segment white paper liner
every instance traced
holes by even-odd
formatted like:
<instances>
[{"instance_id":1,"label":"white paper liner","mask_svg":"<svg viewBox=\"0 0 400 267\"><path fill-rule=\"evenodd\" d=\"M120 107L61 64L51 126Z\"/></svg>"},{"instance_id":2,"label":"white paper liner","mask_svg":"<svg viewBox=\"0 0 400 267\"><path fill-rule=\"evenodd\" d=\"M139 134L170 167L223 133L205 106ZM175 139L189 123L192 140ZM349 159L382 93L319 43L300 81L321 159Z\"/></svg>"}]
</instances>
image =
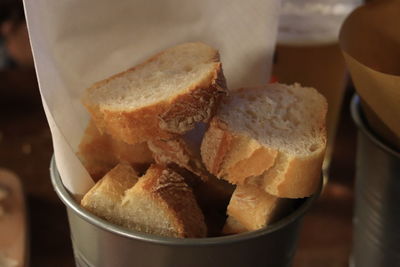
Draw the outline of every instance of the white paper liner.
<instances>
[{"instance_id":1,"label":"white paper liner","mask_svg":"<svg viewBox=\"0 0 400 267\"><path fill-rule=\"evenodd\" d=\"M244 86L265 84L269 77L276 36L280 4L280 0L205 0L201 1L195 0L121 0L117 1L95 0L66 0L62 1L46 0L24 1L27 21L39 84L46 115L51 129L57 166L64 184L69 191L76 195L83 195L94 183L78 159L75 154L88 119L88 114L80 102L80 98L84 89L97 81L133 66L155 53L176 44L192 41L201 41L219 49L225 75L228 82L228 87L232 89Z\"/></svg>"}]
</instances>

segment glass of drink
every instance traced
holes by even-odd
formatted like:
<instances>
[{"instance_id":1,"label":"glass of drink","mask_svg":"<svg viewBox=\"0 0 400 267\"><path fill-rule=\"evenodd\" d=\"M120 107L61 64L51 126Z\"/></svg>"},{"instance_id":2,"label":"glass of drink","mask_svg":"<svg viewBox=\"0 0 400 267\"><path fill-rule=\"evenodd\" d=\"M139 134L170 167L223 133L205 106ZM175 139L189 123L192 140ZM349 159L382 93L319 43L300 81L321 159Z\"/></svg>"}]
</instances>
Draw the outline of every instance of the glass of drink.
<instances>
[{"instance_id":1,"label":"glass of drink","mask_svg":"<svg viewBox=\"0 0 400 267\"><path fill-rule=\"evenodd\" d=\"M323 168L325 177L327 174L333 150L333 143L336 133L337 122L338 122L344 90L346 85L346 67L338 43L338 36L341 25L348 14L355 8L362 3L362 0L282 0L282 8L281 12L275 62L273 70L274 77L280 82L289 84L297 82L304 86L310 86L314 87L322 93L327 99L329 107L327 118L328 140L326 155Z\"/></svg>"}]
</instances>

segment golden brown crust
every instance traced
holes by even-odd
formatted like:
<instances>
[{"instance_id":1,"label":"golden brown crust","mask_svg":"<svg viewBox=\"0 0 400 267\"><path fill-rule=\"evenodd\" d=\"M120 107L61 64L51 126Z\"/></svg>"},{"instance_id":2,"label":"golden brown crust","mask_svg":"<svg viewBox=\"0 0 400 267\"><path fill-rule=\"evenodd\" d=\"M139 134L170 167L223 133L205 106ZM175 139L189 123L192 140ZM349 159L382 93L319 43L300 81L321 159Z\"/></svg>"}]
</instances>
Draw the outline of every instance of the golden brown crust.
<instances>
[{"instance_id":1,"label":"golden brown crust","mask_svg":"<svg viewBox=\"0 0 400 267\"><path fill-rule=\"evenodd\" d=\"M270 169L272 170L263 174L262 184L266 192L279 197L286 198L301 198L310 196L316 192L321 182L321 175L322 169L321 169L325 154L327 138L327 133L325 125L325 118L327 110L327 104L325 100L324 110L321 113L319 132L320 131L319 135L322 139L320 144L315 151L306 156L300 157L291 157L288 155L279 154L276 163L283 163L285 170L281 170L279 174L275 173L274 167Z\"/></svg>"},{"instance_id":2,"label":"golden brown crust","mask_svg":"<svg viewBox=\"0 0 400 267\"><path fill-rule=\"evenodd\" d=\"M320 149L320 151L308 157L286 159L285 167L280 174L267 172L262 177L262 184L266 192L273 195L285 198L300 198L307 197L315 193L321 181L321 168L325 153L325 149Z\"/></svg>"},{"instance_id":3,"label":"golden brown crust","mask_svg":"<svg viewBox=\"0 0 400 267\"><path fill-rule=\"evenodd\" d=\"M225 79L220 62L215 62L213 70L207 78L198 84L195 84L184 93L176 96L172 99L167 99L151 105L129 111L120 111L112 110L100 107L97 103L92 103L87 93L83 98L82 102L89 112L99 128L102 132L107 132L115 138L123 141L129 144L133 144L155 139L170 139L176 137L189 130L194 128L195 123L200 122L208 122L214 114L221 99L227 92ZM107 83L111 80L124 75L129 72L133 71L137 68L157 59L161 52L140 65L110 77L93 85L87 91L92 90ZM219 60L217 51L213 60Z\"/></svg>"},{"instance_id":4,"label":"golden brown crust","mask_svg":"<svg viewBox=\"0 0 400 267\"><path fill-rule=\"evenodd\" d=\"M96 215L111 222L121 225L121 221L118 217L118 207L122 200L125 190L135 185L138 180L138 176L135 170L129 164L119 164L111 170L89 190L81 200L81 205L86 209Z\"/></svg>"},{"instance_id":5,"label":"golden brown crust","mask_svg":"<svg viewBox=\"0 0 400 267\"><path fill-rule=\"evenodd\" d=\"M246 136L240 135L230 130L225 122L215 116L212 120L203 140L201 150L202 158L207 168L213 175L226 180L233 184L244 184L248 177L260 175L262 174L273 165L277 154L276 150L263 146L254 140Z\"/></svg>"},{"instance_id":6,"label":"golden brown crust","mask_svg":"<svg viewBox=\"0 0 400 267\"><path fill-rule=\"evenodd\" d=\"M87 108L96 124L102 132L106 132L116 139L121 140L129 144L141 143L150 139L162 138L169 139L177 136L177 134L171 133L161 129L159 126L159 116L166 108L166 103L159 103L156 105L150 106L139 109L132 112L122 111L117 112L103 109L102 111L99 106L90 106L89 104L85 104L86 108Z\"/></svg>"},{"instance_id":7,"label":"golden brown crust","mask_svg":"<svg viewBox=\"0 0 400 267\"><path fill-rule=\"evenodd\" d=\"M208 231L208 236L219 236L225 221L225 215L227 206L235 187L227 182L217 178L208 173L207 172L206 177L196 175L188 170L177 165L177 164L172 163L167 165L167 167L177 173L184 178L185 181L192 190L198 204L204 216Z\"/></svg>"},{"instance_id":8,"label":"golden brown crust","mask_svg":"<svg viewBox=\"0 0 400 267\"><path fill-rule=\"evenodd\" d=\"M220 178L219 174L221 170L221 165L226 155L230 149L231 144L233 140L233 135L227 130L227 125L215 117L211 120L209 129L205 133L201 146L201 156L204 164L209 172L214 175Z\"/></svg>"},{"instance_id":9,"label":"golden brown crust","mask_svg":"<svg viewBox=\"0 0 400 267\"><path fill-rule=\"evenodd\" d=\"M226 170L227 174L226 176L229 181L234 184L241 185L245 184L246 179L249 177L256 176L260 175L273 166L277 153L277 151L273 151L266 148L259 147L261 148L255 150L249 158L246 158L239 161L234 165Z\"/></svg>"},{"instance_id":10,"label":"golden brown crust","mask_svg":"<svg viewBox=\"0 0 400 267\"><path fill-rule=\"evenodd\" d=\"M122 142L114 139L109 135L105 133L101 134L92 120L91 120L86 129L79 146L77 155L80 159L92 178L96 181L103 177L104 175L119 163L128 163L138 171L143 172L153 161L152 154L146 143L142 143L131 145Z\"/></svg>"},{"instance_id":11,"label":"golden brown crust","mask_svg":"<svg viewBox=\"0 0 400 267\"><path fill-rule=\"evenodd\" d=\"M233 194L227 209L227 214L238 222L247 230L257 230L267 225L275 220L278 213L280 199L265 192L263 189L256 186L248 185L237 186Z\"/></svg>"},{"instance_id":12,"label":"golden brown crust","mask_svg":"<svg viewBox=\"0 0 400 267\"><path fill-rule=\"evenodd\" d=\"M143 189L156 199L164 206L172 221L175 221L175 227L180 237L205 237L207 234L207 229L204 221L204 217L197 203L190 187L185 183L184 178L170 169L159 165L152 165L146 174L147 178L143 185Z\"/></svg>"},{"instance_id":13,"label":"golden brown crust","mask_svg":"<svg viewBox=\"0 0 400 267\"><path fill-rule=\"evenodd\" d=\"M273 166L278 152L274 149L262 145L255 140L245 136L236 134L231 144L231 148L229 152L226 156L226 160L223 162L220 174L223 178L234 184L241 185L245 184L247 178L260 175Z\"/></svg>"},{"instance_id":14,"label":"golden brown crust","mask_svg":"<svg viewBox=\"0 0 400 267\"><path fill-rule=\"evenodd\" d=\"M236 185L241 185L256 184L264 187L267 193L283 198L296 198L307 197L314 193L318 186L326 142L326 136L325 119L327 108L326 100L320 95L318 114L314 114L313 121L319 125L317 129L313 129L313 134L316 138L314 151L311 146L309 151L305 151L292 156L290 151L284 151L274 147L259 143L256 139L252 138L245 133L238 132L226 122L217 114L211 121L210 126L206 133L202 143L201 150L202 159L208 170L214 175Z\"/></svg>"},{"instance_id":15,"label":"golden brown crust","mask_svg":"<svg viewBox=\"0 0 400 267\"><path fill-rule=\"evenodd\" d=\"M168 107L168 109L160 115L160 119L159 124L160 128L168 132L182 134L194 128L195 123L200 122L208 122L215 113L218 106L223 96L227 93L226 88L226 83L221 66L221 63L216 63L214 69L209 78L205 80L202 84L197 85L186 94L180 95L173 99Z\"/></svg>"}]
</instances>

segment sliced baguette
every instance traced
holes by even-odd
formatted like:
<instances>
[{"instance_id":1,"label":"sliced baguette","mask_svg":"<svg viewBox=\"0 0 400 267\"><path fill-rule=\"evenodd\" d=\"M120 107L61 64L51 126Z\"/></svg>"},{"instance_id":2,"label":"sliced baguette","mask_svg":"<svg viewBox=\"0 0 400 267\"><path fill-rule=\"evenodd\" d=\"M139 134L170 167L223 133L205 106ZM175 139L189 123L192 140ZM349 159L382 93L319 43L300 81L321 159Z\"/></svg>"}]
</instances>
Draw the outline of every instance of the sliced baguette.
<instances>
[{"instance_id":1,"label":"sliced baguette","mask_svg":"<svg viewBox=\"0 0 400 267\"><path fill-rule=\"evenodd\" d=\"M271 195L256 186L250 185L246 185L242 186L237 186L228 205L227 211L227 215L235 221L247 231L257 230L264 227L278 219L289 210L290 199L279 198ZM232 222L227 222L231 224L228 228L236 228Z\"/></svg>"},{"instance_id":2,"label":"sliced baguette","mask_svg":"<svg viewBox=\"0 0 400 267\"><path fill-rule=\"evenodd\" d=\"M257 184L270 194L280 197L289 198L299 198L308 196L314 193L319 183L320 173L326 145L326 135L325 120L327 109L327 103L324 97L312 88L302 87L296 84L291 86L279 84L272 84L253 88L238 89L225 98L204 137L201 147L201 155L206 167L211 173L236 185Z\"/></svg>"},{"instance_id":3,"label":"sliced baguette","mask_svg":"<svg viewBox=\"0 0 400 267\"><path fill-rule=\"evenodd\" d=\"M138 172L144 172L153 160L152 153L149 149L146 143L140 143L132 145L127 144L121 141L116 140L106 133L101 134L92 120L91 120L86 129L83 137L79 146L78 156L89 173L96 182L119 163L127 163L133 166Z\"/></svg>"},{"instance_id":4,"label":"sliced baguette","mask_svg":"<svg viewBox=\"0 0 400 267\"><path fill-rule=\"evenodd\" d=\"M82 206L96 215L115 224L146 233L174 237L206 237L207 231L203 216L198 206L191 190L181 176L171 170L159 165L152 165L147 171L145 175L138 179L134 170L128 164L119 164L113 169L92 188L84 197L81 202Z\"/></svg>"},{"instance_id":5,"label":"sliced baguette","mask_svg":"<svg viewBox=\"0 0 400 267\"><path fill-rule=\"evenodd\" d=\"M226 219L226 209L230 199L234 190L234 186L225 181L215 177L210 174L206 177L200 177L186 169L181 167L174 163L170 163L168 167L183 177L185 181L191 188L198 204L204 216L208 231L208 236L219 236Z\"/></svg>"},{"instance_id":6,"label":"sliced baguette","mask_svg":"<svg viewBox=\"0 0 400 267\"><path fill-rule=\"evenodd\" d=\"M226 93L226 84L219 59L218 51L203 43L186 43L168 49L154 56L138 66L99 82L87 89L82 101L92 116L101 131L109 133L114 137L130 144L138 143L154 139L170 139L193 128L196 122L208 122L214 113L222 95Z\"/></svg>"},{"instance_id":7,"label":"sliced baguette","mask_svg":"<svg viewBox=\"0 0 400 267\"><path fill-rule=\"evenodd\" d=\"M110 171L87 192L81 201L82 206L94 214L108 221L119 225L123 225L123 220L120 215L120 206L126 190L134 186L138 180L138 176L135 170L127 164L119 164Z\"/></svg>"},{"instance_id":8,"label":"sliced baguette","mask_svg":"<svg viewBox=\"0 0 400 267\"><path fill-rule=\"evenodd\" d=\"M202 212L198 206L192 191L181 176L170 169L157 165L152 165L147 171L145 175L141 177L136 185L125 192L125 196L122 202L122 216L128 228L149 233L175 237L205 237L207 234L207 230Z\"/></svg>"}]
</instances>

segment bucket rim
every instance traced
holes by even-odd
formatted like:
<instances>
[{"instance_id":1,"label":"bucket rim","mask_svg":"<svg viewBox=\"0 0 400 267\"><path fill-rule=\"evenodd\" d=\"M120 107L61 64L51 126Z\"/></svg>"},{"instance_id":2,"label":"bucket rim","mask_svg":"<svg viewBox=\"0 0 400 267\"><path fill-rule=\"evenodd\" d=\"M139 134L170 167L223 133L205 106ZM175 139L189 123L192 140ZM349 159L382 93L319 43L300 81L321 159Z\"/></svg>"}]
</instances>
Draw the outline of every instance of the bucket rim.
<instances>
[{"instance_id":1,"label":"bucket rim","mask_svg":"<svg viewBox=\"0 0 400 267\"><path fill-rule=\"evenodd\" d=\"M381 137L376 134L368 125L362 110L360 98L358 94L354 94L351 101L351 113L353 120L355 123L358 129L364 134L374 143L380 148L385 151L392 155L392 156L400 158L400 152L391 147L385 142L383 141Z\"/></svg>"},{"instance_id":2,"label":"bucket rim","mask_svg":"<svg viewBox=\"0 0 400 267\"><path fill-rule=\"evenodd\" d=\"M55 158L53 154L50 164L50 174L53 187L56 193L66 207L66 208L71 210L82 219L94 226L106 231L110 232L123 237L161 245L178 246L204 246L230 244L240 242L270 234L301 219L306 212L318 198L322 190L323 182L323 177L321 176L320 184L315 194L305 199L294 212L276 222L261 229L238 234L217 237L195 238L176 238L154 235L127 229L108 222L100 218L81 207L78 203L63 185L60 175L57 169Z\"/></svg>"}]
</instances>

